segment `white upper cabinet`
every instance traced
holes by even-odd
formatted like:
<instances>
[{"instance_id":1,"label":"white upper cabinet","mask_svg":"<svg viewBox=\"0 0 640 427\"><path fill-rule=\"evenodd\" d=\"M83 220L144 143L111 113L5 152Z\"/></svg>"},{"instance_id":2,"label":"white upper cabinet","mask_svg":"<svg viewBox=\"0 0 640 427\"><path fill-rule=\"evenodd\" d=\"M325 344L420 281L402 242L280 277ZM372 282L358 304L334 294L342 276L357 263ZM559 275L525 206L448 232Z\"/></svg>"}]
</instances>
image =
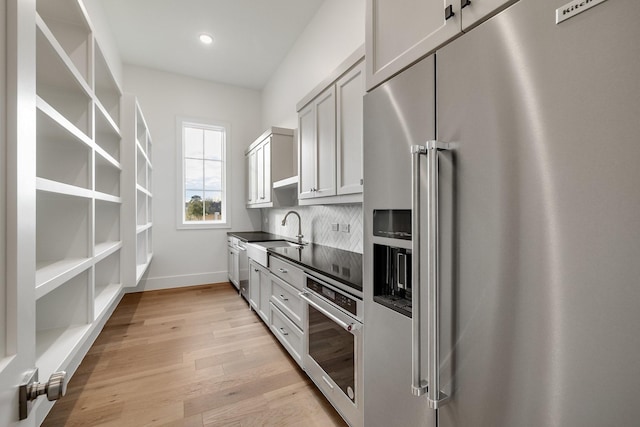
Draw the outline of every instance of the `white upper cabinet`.
<instances>
[{"instance_id":1,"label":"white upper cabinet","mask_svg":"<svg viewBox=\"0 0 640 427\"><path fill-rule=\"evenodd\" d=\"M360 48L344 61L333 73L297 104L299 133L298 145L299 205L311 204L348 203L361 202L362 186L362 133L363 121L364 71L363 48Z\"/></svg>"},{"instance_id":2,"label":"white upper cabinet","mask_svg":"<svg viewBox=\"0 0 640 427\"><path fill-rule=\"evenodd\" d=\"M332 85L313 100L302 114L303 119L299 120L300 133L301 137L299 155L299 175L305 178L300 181L299 194L300 199L328 196L336 195L336 179L335 175L336 159L336 120L335 87Z\"/></svg>"},{"instance_id":3,"label":"white upper cabinet","mask_svg":"<svg viewBox=\"0 0 640 427\"><path fill-rule=\"evenodd\" d=\"M360 63L336 82L337 128L336 143L337 161L336 182L337 194L363 193L363 167L362 163L363 155L363 97L365 93L364 70L364 62Z\"/></svg>"},{"instance_id":4,"label":"white upper cabinet","mask_svg":"<svg viewBox=\"0 0 640 427\"><path fill-rule=\"evenodd\" d=\"M293 129L272 127L252 143L245 153L247 169L247 207L258 208L283 206L292 205L291 196L284 195L274 190L278 181L290 179L295 175L294 160L294 150Z\"/></svg>"},{"instance_id":5,"label":"white upper cabinet","mask_svg":"<svg viewBox=\"0 0 640 427\"><path fill-rule=\"evenodd\" d=\"M316 143L315 116L314 104L311 103L298 112L298 122L299 142L298 146L299 170L298 199L305 199L314 197L316 157L315 151Z\"/></svg>"},{"instance_id":6,"label":"white upper cabinet","mask_svg":"<svg viewBox=\"0 0 640 427\"><path fill-rule=\"evenodd\" d=\"M366 26L365 39L367 63L366 72L366 89L370 90L462 33L516 0L366 0Z\"/></svg>"}]
</instances>

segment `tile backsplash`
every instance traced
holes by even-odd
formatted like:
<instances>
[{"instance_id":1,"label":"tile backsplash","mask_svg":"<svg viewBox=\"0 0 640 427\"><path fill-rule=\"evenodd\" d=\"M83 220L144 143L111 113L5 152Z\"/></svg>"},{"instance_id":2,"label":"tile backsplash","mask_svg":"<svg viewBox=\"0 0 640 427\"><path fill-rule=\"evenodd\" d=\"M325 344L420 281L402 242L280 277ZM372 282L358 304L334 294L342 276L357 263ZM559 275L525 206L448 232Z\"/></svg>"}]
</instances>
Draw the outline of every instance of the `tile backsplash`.
<instances>
[{"instance_id":1,"label":"tile backsplash","mask_svg":"<svg viewBox=\"0 0 640 427\"><path fill-rule=\"evenodd\" d=\"M290 215L285 226L280 225L282 220L288 211L293 210L301 216L303 240L323 245L359 253L363 253L363 221L361 204L346 204L344 205L300 206L279 209L262 209L262 231L295 238L298 231L298 218L294 215ZM337 226L338 230L334 230Z\"/></svg>"}]
</instances>

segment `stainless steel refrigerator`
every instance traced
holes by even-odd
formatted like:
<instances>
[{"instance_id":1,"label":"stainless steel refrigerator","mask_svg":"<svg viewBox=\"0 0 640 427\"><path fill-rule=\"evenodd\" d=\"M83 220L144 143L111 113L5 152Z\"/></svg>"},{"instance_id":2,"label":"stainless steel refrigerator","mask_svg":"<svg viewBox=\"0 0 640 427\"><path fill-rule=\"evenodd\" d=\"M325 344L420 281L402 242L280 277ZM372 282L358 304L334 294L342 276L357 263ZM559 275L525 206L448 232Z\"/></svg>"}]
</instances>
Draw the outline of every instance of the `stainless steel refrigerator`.
<instances>
[{"instance_id":1,"label":"stainless steel refrigerator","mask_svg":"<svg viewBox=\"0 0 640 427\"><path fill-rule=\"evenodd\" d=\"M640 22L640 0L610 0L557 25L554 10L567 2L562 0L522 0L365 95L364 166L364 426L490 427L548 426L571 427L640 426Z\"/></svg>"}]
</instances>

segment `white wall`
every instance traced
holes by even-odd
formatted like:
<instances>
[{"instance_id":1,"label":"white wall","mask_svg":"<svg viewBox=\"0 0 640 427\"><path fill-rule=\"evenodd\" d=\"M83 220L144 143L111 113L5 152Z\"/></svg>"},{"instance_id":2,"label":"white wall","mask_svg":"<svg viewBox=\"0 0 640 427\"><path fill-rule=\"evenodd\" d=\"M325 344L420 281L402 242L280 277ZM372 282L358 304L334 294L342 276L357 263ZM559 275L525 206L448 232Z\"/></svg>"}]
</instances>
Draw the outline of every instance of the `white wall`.
<instances>
[{"instance_id":1,"label":"white wall","mask_svg":"<svg viewBox=\"0 0 640 427\"><path fill-rule=\"evenodd\" d=\"M327 76L354 51L364 43L365 29L365 0L326 0L306 28L263 90L262 105L262 127L275 126L297 128L297 115L295 107L298 102Z\"/></svg>"},{"instance_id":2,"label":"white wall","mask_svg":"<svg viewBox=\"0 0 640 427\"><path fill-rule=\"evenodd\" d=\"M176 154L176 117L181 116L223 121L231 124L231 185L229 201L232 231L260 230L260 211L245 209L245 174L244 151L253 140L262 133L260 93L254 90L235 87L125 64L124 69L124 90L137 96L150 130L154 145L153 160L153 242L154 256L148 271L140 285L143 289L155 289L227 281L226 234L229 229L176 230L176 203L182 203L177 199Z\"/></svg>"},{"instance_id":3,"label":"white wall","mask_svg":"<svg viewBox=\"0 0 640 427\"><path fill-rule=\"evenodd\" d=\"M262 127L275 126L297 128L297 113L295 107L297 103L320 83L352 53L364 43L365 31L365 0L326 0L323 4L263 90L262 105ZM303 232L305 240L346 250L362 253L362 204L349 205L306 206L292 208L301 215ZM294 218L285 228L279 224L288 209L264 209L262 230L290 237L297 235L297 224ZM350 224L350 233L336 232L331 230L331 223Z\"/></svg>"},{"instance_id":4,"label":"white wall","mask_svg":"<svg viewBox=\"0 0 640 427\"><path fill-rule=\"evenodd\" d=\"M121 87L123 82L123 66L117 46L109 25L106 20L104 11L100 0L82 0L89 15L91 23L94 29L96 39L104 56L107 61L116 80Z\"/></svg>"}]
</instances>

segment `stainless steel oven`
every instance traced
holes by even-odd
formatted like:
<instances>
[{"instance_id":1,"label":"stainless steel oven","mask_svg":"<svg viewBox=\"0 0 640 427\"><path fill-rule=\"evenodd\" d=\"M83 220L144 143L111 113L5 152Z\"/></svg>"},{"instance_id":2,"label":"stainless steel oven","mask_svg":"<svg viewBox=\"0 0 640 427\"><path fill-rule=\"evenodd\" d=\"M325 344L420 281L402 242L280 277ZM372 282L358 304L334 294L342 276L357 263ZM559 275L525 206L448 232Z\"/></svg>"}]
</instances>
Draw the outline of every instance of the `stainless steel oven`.
<instances>
[{"instance_id":1,"label":"stainless steel oven","mask_svg":"<svg viewBox=\"0 0 640 427\"><path fill-rule=\"evenodd\" d=\"M363 421L362 378L363 374L362 367L362 315L363 309L362 300L346 291L347 287L338 282L321 280L309 275L305 274L305 290L299 294L305 304L305 333L303 363L308 374L337 410L351 426L361 426Z\"/></svg>"}]
</instances>

